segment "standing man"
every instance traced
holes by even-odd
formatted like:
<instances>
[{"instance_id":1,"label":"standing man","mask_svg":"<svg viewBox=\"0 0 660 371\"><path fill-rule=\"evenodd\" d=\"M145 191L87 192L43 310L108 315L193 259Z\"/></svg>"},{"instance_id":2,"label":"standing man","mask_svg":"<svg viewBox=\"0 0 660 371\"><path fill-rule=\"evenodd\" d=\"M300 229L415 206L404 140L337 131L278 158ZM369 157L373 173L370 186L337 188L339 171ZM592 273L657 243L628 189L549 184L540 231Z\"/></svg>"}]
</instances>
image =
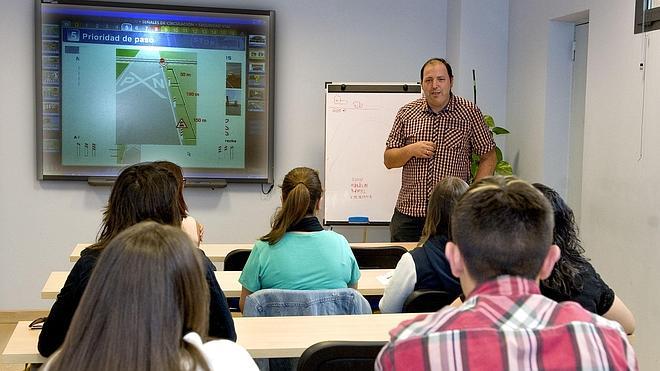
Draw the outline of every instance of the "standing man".
<instances>
[{"instance_id":1,"label":"standing man","mask_svg":"<svg viewBox=\"0 0 660 371\"><path fill-rule=\"evenodd\" d=\"M482 156L475 180L492 175L496 164L495 142L480 110L473 103L452 94L453 78L451 66L444 59L432 58L422 66L420 75L424 97L407 104L399 110L387 141L384 156L384 164L388 169L403 167L401 188L390 225L391 242L410 242L419 240L424 224L428 199L434 186L439 180L448 176L455 176L468 182L470 174L471 154Z\"/></svg>"},{"instance_id":2,"label":"standing man","mask_svg":"<svg viewBox=\"0 0 660 371\"><path fill-rule=\"evenodd\" d=\"M569 301L558 303L542 295L539 288L539 281L548 277L560 255L559 246L552 245L554 220L553 211L547 199L531 185L514 177L488 177L474 184L462 197L454 209L451 220L452 241L446 244L446 254L453 274L458 277L467 299L460 307L446 307L437 312L405 321L390 332L391 339L380 352L375 365L376 370L636 370L638 366L634 352L620 324L587 311L577 303Z\"/></svg>"}]
</instances>

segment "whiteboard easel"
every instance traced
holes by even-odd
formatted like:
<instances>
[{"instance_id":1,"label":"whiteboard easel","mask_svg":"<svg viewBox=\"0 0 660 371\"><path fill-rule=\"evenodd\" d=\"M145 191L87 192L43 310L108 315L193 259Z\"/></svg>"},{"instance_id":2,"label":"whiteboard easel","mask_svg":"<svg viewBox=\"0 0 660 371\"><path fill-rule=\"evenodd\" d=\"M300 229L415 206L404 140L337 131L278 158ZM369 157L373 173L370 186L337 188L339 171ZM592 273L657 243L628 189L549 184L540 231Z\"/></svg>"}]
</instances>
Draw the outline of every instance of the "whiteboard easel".
<instances>
[{"instance_id":1,"label":"whiteboard easel","mask_svg":"<svg viewBox=\"0 0 660 371\"><path fill-rule=\"evenodd\" d=\"M325 167L324 224L329 225L388 225L392 215L401 184L401 168L387 170L383 163L383 156L386 141L398 110L404 105L421 97L421 87L416 83L364 84L353 84L349 83L337 84L327 83L326 88L325 145Z\"/></svg>"}]
</instances>

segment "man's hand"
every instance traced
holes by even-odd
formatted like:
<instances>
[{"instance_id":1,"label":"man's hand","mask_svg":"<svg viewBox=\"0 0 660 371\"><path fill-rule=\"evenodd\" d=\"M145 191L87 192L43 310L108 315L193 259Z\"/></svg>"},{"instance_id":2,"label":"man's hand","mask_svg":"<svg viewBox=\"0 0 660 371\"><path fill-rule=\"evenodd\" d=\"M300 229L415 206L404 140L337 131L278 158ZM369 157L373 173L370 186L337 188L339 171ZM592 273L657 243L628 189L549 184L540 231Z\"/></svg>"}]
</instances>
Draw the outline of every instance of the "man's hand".
<instances>
[{"instance_id":1,"label":"man's hand","mask_svg":"<svg viewBox=\"0 0 660 371\"><path fill-rule=\"evenodd\" d=\"M418 141L420 142L413 143L407 146L411 154L411 157L424 158L429 158L433 157L436 147L434 142L428 141Z\"/></svg>"},{"instance_id":2,"label":"man's hand","mask_svg":"<svg viewBox=\"0 0 660 371\"><path fill-rule=\"evenodd\" d=\"M384 164L388 169L401 167L413 157L426 159L433 157L436 148L435 143L428 141L419 141L400 148L386 148L384 155Z\"/></svg>"}]
</instances>

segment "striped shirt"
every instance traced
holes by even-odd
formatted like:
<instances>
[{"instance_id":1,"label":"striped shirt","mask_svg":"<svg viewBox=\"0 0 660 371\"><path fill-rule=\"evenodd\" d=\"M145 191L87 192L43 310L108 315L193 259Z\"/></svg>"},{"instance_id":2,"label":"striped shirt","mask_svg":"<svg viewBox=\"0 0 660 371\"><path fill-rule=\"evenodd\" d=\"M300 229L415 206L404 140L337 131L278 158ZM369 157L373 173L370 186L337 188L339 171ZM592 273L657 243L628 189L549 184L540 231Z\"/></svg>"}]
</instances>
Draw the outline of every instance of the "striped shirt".
<instances>
[{"instance_id":1,"label":"striped shirt","mask_svg":"<svg viewBox=\"0 0 660 371\"><path fill-rule=\"evenodd\" d=\"M403 166L402 177L402 185L395 208L408 216L424 217L431 192L436 183L447 176L456 176L468 182L470 174L470 159L472 154L484 155L496 147L492 135L484 121L482 113L473 103L452 94L446 107L437 114L430 109L425 98L418 99L402 107L398 113L386 143L386 148L400 148L419 141L431 141L437 146L433 158L426 159L413 157Z\"/></svg>"},{"instance_id":2,"label":"striped shirt","mask_svg":"<svg viewBox=\"0 0 660 371\"><path fill-rule=\"evenodd\" d=\"M623 370L637 370L638 366L634 352L619 324L589 312L573 302L557 303L541 295L537 283L519 277L501 276L477 287L460 308L447 307L431 315L422 315L402 323L390 332L391 340L381 351L376 362L375 370Z\"/></svg>"}]
</instances>

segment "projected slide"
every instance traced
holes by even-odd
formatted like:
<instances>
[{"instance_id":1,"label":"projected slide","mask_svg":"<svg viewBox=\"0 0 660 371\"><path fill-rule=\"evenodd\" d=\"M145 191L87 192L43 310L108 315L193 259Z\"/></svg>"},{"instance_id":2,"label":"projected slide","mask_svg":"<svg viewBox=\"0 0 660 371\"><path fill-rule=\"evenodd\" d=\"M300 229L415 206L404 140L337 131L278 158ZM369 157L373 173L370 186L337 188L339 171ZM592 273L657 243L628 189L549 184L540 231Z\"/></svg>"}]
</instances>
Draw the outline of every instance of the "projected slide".
<instances>
[{"instance_id":1,"label":"projected slide","mask_svg":"<svg viewBox=\"0 0 660 371\"><path fill-rule=\"evenodd\" d=\"M172 96L168 88L171 84L166 84L165 67L159 63L159 54L155 51L125 50L117 48L117 61L116 134L116 144L153 144L170 145L181 144L181 139L178 135L175 116L176 98ZM141 104L142 109L133 107L138 100ZM188 127L182 119L182 127ZM130 54L123 57L122 54ZM190 121L186 116L186 121Z\"/></svg>"},{"instance_id":2,"label":"projected slide","mask_svg":"<svg viewBox=\"0 0 660 371\"><path fill-rule=\"evenodd\" d=\"M192 145L196 144L196 126L195 121L197 103L195 94L186 95L185 91L197 91L197 82L196 55L192 53L160 52L152 50L117 49L117 99L116 103L117 121L116 144L155 144L172 145L181 144ZM133 105L139 100L147 109L134 109Z\"/></svg>"},{"instance_id":3,"label":"projected slide","mask_svg":"<svg viewBox=\"0 0 660 371\"><path fill-rule=\"evenodd\" d=\"M246 38L242 36L198 36L194 38L179 34L130 32L74 29L64 29L61 49L62 73L62 131L62 162L66 165L120 165L166 158L186 167L241 168L245 166L245 102L247 83L243 72L247 70L245 47Z\"/></svg>"}]
</instances>

